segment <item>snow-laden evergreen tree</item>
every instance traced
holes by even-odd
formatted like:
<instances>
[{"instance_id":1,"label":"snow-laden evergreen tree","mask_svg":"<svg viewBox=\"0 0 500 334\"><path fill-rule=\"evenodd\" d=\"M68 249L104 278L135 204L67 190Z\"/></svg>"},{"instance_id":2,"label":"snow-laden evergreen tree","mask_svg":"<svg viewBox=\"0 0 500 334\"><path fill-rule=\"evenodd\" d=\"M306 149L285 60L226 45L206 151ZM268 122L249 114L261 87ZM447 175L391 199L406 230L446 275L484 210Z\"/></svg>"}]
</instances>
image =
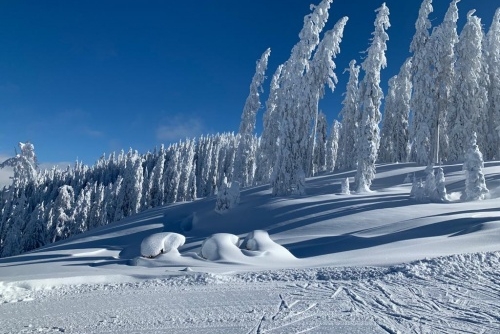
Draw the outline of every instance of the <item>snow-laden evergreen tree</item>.
<instances>
[{"instance_id":1,"label":"snow-laden evergreen tree","mask_svg":"<svg viewBox=\"0 0 500 334\"><path fill-rule=\"evenodd\" d=\"M318 118L316 125L316 132L315 130L316 138L314 147L313 164L313 169L312 174L314 175L319 172L322 172L326 170L326 166L327 160L326 161L327 150L328 126L326 116L323 112L320 112Z\"/></svg>"},{"instance_id":2,"label":"snow-laden evergreen tree","mask_svg":"<svg viewBox=\"0 0 500 334\"><path fill-rule=\"evenodd\" d=\"M254 136L256 121L256 115L261 106L259 94L262 90L262 85L265 79L265 74L271 49L267 49L262 55L256 66L256 70L250 86L250 93L246 101L242 114L239 132L240 140L235 160L234 172L233 179L239 181L242 187L250 186L253 179L256 160L255 153L255 143Z\"/></svg>"},{"instance_id":3,"label":"snow-laden evergreen tree","mask_svg":"<svg viewBox=\"0 0 500 334\"><path fill-rule=\"evenodd\" d=\"M279 85L283 65L279 65L271 80L269 97L266 103L266 111L263 117L263 131L261 136L259 152L257 158L258 160L256 174L256 180L258 184L269 182L276 159L276 155L278 150L279 130L279 123L280 119L277 111L278 95L280 86Z\"/></svg>"},{"instance_id":4,"label":"snow-laden evergreen tree","mask_svg":"<svg viewBox=\"0 0 500 334\"><path fill-rule=\"evenodd\" d=\"M410 149L409 128L410 107L412 90L411 73L412 59L408 58L402 66L397 77L396 94L396 108L394 113L393 134L393 147L394 149L392 159L393 162L405 162L409 160Z\"/></svg>"},{"instance_id":5,"label":"snow-laden evergreen tree","mask_svg":"<svg viewBox=\"0 0 500 334\"><path fill-rule=\"evenodd\" d=\"M341 194L345 195L349 195L350 193L350 189L349 178L344 178L346 179L342 179L341 184Z\"/></svg>"},{"instance_id":6,"label":"snow-laden evergreen tree","mask_svg":"<svg viewBox=\"0 0 500 334\"><path fill-rule=\"evenodd\" d=\"M397 86L397 76L393 76L389 81L388 86L388 90L387 94L385 98L384 111L382 122L381 136L380 141L380 150L378 156L378 160L383 163L394 162L393 160L395 148L394 149L395 144L393 140L393 133L395 130L395 117L397 98L396 94Z\"/></svg>"},{"instance_id":7,"label":"snow-laden evergreen tree","mask_svg":"<svg viewBox=\"0 0 500 334\"><path fill-rule=\"evenodd\" d=\"M338 155L339 143L339 139L342 125L335 119L331 127L327 142L326 151L326 170L329 172L333 172L335 168L337 160Z\"/></svg>"},{"instance_id":8,"label":"snow-laden evergreen tree","mask_svg":"<svg viewBox=\"0 0 500 334\"><path fill-rule=\"evenodd\" d=\"M436 185L436 201L441 202L446 202L449 200L446 189L445 184L445 177L443 169L440 167L438 167L437 172L436 181L435 179Z\"/></svg>"},{"instance_id":9,"label":"snow-laden evergreen tree","mask_svg":"<svg viewBox=\"0 0 500 334\"><path fill-rule=\"evenodd\" d=\"M437 193L436 180L434 171L434 167L431 163L426 169L426 178L424 186L424 190L425 196L428 200L432 202L436 200L437 198Z\"/></svg>"},{"instance_id":10,"label":"snow-laden evergreen tree","mask_svg":"<svg viewBox=\"0 0 500 334\"><path fill-rule=\"evenodd\" d=\"M74 200L74 191L72 187L67 185L64 185L59 188L59 193L55 201L54 206L56 222L52 236L52 242L64 239L70 236L71 227L72 219L72 211Z\"/></svg>"},{"instance_id":11,"label":"snow-laden evergreen tree","mask_svg":"<svg viewBox=\"0 0 500 334\"><path fill-rule=\"evenodd\" d=\"M277 108L277 114L281 121L280 129L278 154L271 179L272 191L273 195L305 194L305 178L310 163L309 156L310 148L311 123L315 120L308 107L312 105L310 101L312 88L304 86L310 83L306 76L309 68L311 56L319 42L319 36L328 18L328 12L332 0L323 0L319 5L313 7L313 12L305 17L303 28L299 35L300 40L293 48L289 60L284 64L280 81L279 97ZM334 31L328 39L340 43L345 23L342 19L335 26ZM329 45L329 50L326 54L336 55L338 49L338 45Z\"/></svg>"},{"instance_id":12,"label":"snow-laden evergreen tree","mask_svg":"<svg viewBox=\"0 0 500 334\"><path fill-rule=\"evenodd\" d=\"M45 205L43 201L40 203L38 203L30 218L22 235L21 244L21 249L24 251L30 251L34 249L38 248L46 244L48 240L47 239L46 220Z\"/></svg>"},{"instance_id":13,"label":"snow-laden evergreen tree","mask_svg":"<svg viewBox=\"0 0 500 334\"><path fill-rule=\"evenodd\" d=\"M338 155L335 169L341 170L354 169L357 164L357 139L359 132L359 125L361 121L361 116L358 105L359 93L358 80L360 69L355 60L351 60L348 69L345 70L349 72L349 78L343 102L342 101L343 106L340 112L341 118L341 127L339 137L339 142Z\"/></svg>"},{"instance_id":14,"label":"snow-laden evergreen tree","mask_svg":"<svg viewBox=\"0 0 500 334\"><path fill-rule=\"evenodd\" d=\"M360 84L360 109L362 118L359 130L358 161L356 177L356 187L358 192L363 192L370 191L370 187L372 182L375 177L375 163L377 158L380 141L379 124L381 116L380 109L381 101L383 97L383 93L380 87L380 75L381 69L386 67L387 63L385 52L387 48L386 43L389 37L386 31L390 26L389 17L389 10L385 3L376 10L377 16L374 24L375 30L372 34L372 40L371 45L367 51L367 57L361 65L365 73L364 77Z\"/></svg>"},{"instance_id":15,"label":"snow-laden evergreen tree","mask_svg":"<svg viewBox=\"0 0 500 334\"><path fill-rule=\"evenodd\" d=\"M450 138L449 161L462 161L463 158L468 148L466 141L470 134L479 130L484 130L478 128L486 114L487 92L485 82L486 75L483 71L482 52L482 39L483 35L480 18L473 15L475 11L470 11L467 16L467 21L460 36L460 40L457 46L457 60L455 68L455 83L453 91L453 107L448 114L449 138ZM484 144L484 139L480 143Z\"/></svg>"},{"instance_id":16,"label":"snow-laden evergreen tree","mask_svg":"<svg viewBox=\"0 0 500 334\"><path fill-rule=\"evenodd\" d=\"M466 177L465 182L465 195L464 200L469 201L482 200L489 191L487 188L484 176L482 170L484 167L484 163L482 154L477 145L477 138L476 133L473 133L472 139L464 161L463 168Z\"/></svg>"},{"instance_id":17,"label":"snow-laden evergreen tree","mask_svg":"<svg viewBox=\"0 0 500 334\"><path fill-rule=\"evenodd\" d=\"M310 145L308 161L312 162L312 169L307 170L306 175L313 175L318 170L314 170L314 156L316 153L316 146L322 143L317 141L321 139L321 135L316 134L319 128L318 123L320 115L319 110L319 100L324 97L325 91L324 85L327 84L333 93L338 80L334 72L336 65L333 60L340 51L340 44L344 28L349 18L345 17L338 21L334 28L325 33L316 50L307 72L305 86L307 96L305 98L305 107L309 112L309 116L314 119L313 128ZM321 124L323 127L327 125L325 119L325 123Z\"/></svg>"},{"instance_id":18,"label":"snow-laden evergreen tree","mask_svg":"<svg viewBox=\"0 0 500 334\"><path fill-rule=\"evenodd\" d=\"M229 185L225 177L218 192L216 202L215 211L218 213L222 213L233 208L238 205L240 197L240 187L238 181L231 182Z\"/></svg>"},{"instance_id":19,"label":"snow-laden evergreen tree","mask_svg":"<svg viewBox=\"0 0 500 334\"><path fill-rule=\"evenodd\" d=\"M428 119L431 137L431 146L432 158L428 163L432 161L436 162L450 160L448 155L450 138L447 130L451 127L446 122L451 118L447 116L454 103L450 103L455 80L454 66L456 58L455 51L456 45L459 40L457 30L457 23L459 16L457 5L461 0L453 0L450 4L443 21L432 33L430 47L435 51L428 53L435 58L431 58L431 62L434 86L432 89L433 93L434 110Z\"/></svg>"},{"instance_id":20,"label":"snow-laden evergreen tree","mask_svg":"<svg viewBox=\"0 0 500 334\"><path fill-rule=\"evenodd\" d=\"M410 148L409 143L409 121L411 94L412 85L411 80L411 58L408 58L402 66L398 75L392 78L389 82L389 90L386 98L380 150L379 159L382 162L404 162L408 161Z\"/></svg>"},{"instance_id":21,"label":"snow-laden evergreen tree","mask_svg":"<svg viewBox=\"0 0 500 334\"><path fill-rule=\"evenodd\" d=\"M488 131L489 136L488 141L492 148L492 151L487 153L485 158L489 159L500 158L500 154L499 150L500 146L500 67L500 7L496 11L486 37L486 62L488 69L489 76L487 120L490 127Z\"/></svg>"},{"instance_id":22,"label":"snow-laden evergreen tree","mask_svg":"<svg viewBox=\"0 0 500 334\"><path fill-rule=\"evenodd\" d=\"M434 84L432 80L432 72L430 64L431 54L434 50L429 45L430 35L429 31L432 26L428 16L433 12L432 0L423 0L419 11L419 15L415 24L416 31L410 46L410 50L413 54L411 67L413 90L411 101L411 108L413 112L413 117L410 134L411 150L411 160L421 164L427 164L430 160L431 138L431 134L428 122L429 114L433 109L433 104L431 94L432 87ZM415 188L416 190L416 180L414 180Z\"/></svg>"},{"instance_id":23,"label":"snow-laden evergreen tree","mask_svg":"<svg viewBox=\"0 0 500 334\"><path fill-rule=\"evenodd\" d=\"M164 172L165 158L165 150L162 144L158 153L157 159L151 174L148 187L149 189L149 208L159 206L163 204L163 198L164 194L162 180Z\"/></svg>"},{"instance_id":24,"label":"snow-laden evergreen tree","mask_svg":"<svg viewBox=\"0 0 500 334\"><path fill-rule=\"evenodd\" d=\"M183 148L182 159L182 169L180 181L177 201L186 201L191 199L189 188L190 188L190 179L192 172L194 168L195 148L195 140L187 140Z\"/></svg>"},{"instance_id":25,"label":"snow-laden evergreen tree","mask_svg":"<svg viewBox=\"0 0 500 334\"><path fill-rule=\"evenodd\" d=\"M18 145L21 153L16 154L16 156L8 159L1 163L0 164L0 169L8 166L12 167L14 173L13 178L17 183L17 187L24 185L30 182L35 180L37 174L38 164L37 158L34 150L34 146L31 142L24 143L20 142Z\"/></svg>"}]
</instances>

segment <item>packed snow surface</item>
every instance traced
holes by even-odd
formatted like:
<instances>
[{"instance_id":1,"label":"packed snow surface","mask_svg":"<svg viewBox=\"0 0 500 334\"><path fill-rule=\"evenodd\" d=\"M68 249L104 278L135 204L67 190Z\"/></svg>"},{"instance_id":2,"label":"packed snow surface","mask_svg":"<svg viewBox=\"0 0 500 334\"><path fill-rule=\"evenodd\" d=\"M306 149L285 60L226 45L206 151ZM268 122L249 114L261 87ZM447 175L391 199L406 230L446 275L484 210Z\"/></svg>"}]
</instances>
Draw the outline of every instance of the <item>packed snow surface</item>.
<instances>
[{"instance_id":1,"label":"packed snow surface","mask_svg":"<svg viewBox=\"0 0 500 334\"><path fill-rule=\"evenodd\" d=\"M411 184L404 180L408 174L425 177L424 168L411 164L378 165L371 193L341 195L341 184L356 171L322 175L306 180L306 195L284 198L272 197L267 186L245 188L241 190L240 204L221 215L215 212L215 197L152 209L117 222L19 256L0 259L0 333L68 332L73 333L149 333L154 332L191 333L500 333L500 210L497 203L500 193L500 163L488 162L483 171L489 192L483 201L460 202L465 186L462 164L443 166L449 203L422 203L410 198Z\"/></svg>"}]
</instances>

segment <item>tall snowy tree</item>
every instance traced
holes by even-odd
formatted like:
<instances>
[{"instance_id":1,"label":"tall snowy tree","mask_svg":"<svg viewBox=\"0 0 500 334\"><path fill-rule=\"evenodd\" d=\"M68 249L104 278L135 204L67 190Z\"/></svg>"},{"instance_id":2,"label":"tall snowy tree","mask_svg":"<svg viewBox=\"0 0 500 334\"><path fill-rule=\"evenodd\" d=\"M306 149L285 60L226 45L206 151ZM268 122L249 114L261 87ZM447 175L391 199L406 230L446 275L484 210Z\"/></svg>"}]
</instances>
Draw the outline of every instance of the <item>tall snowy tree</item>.
<instances>
[{"instance_id":1,"label":"tall snowy tree","mask_svg":"<svg viewBox=\"0 0 500 334\"><path fill-rule=\"evenodd\" d=\"M487 152L487 159L500 158L500 154L499 150L500 146L500 7L496 11L486 37L486 61L489 75L488 102L487 119L489 120L488 124L490 125L488 142L491 146L493 148L491 152Z\"/></svg>"},{"instance_id":2,"label":"tall snowy tree","mask_svg":"<svg viewBox=\"0 0 500 334\"><path fill-rule=\"evenodd\" d=\"M250 185L254 177L255 159L254 135L256 122L256 115L261 106L259 91L262 91L262 85L265 79L265 74L271 49L267 49L262 55L256 66L256 71L253 77L250 87L250 93L246 101L241 118L239 133L240 137L235 163L233 179L239 181L242 187Z\"/></svg>"},{"instance_id":3,"label":"tall snowy tree","mask_svg":"<svg viewBox=\"0 0 500 334\"><path fill-rule=\"evenodd\" d=\"M279 144L279 149L271 181L273 195L305 194L305 179L309 166L311 125L315 118L308 106L313 105L311 99L312 88L303 86L310 83L307 79L311 56L319 42L319 36L328 18L328 12L332 0L323 0L319 5L313 7L313 12L305 17L303 28L299 35L300 40L293 48L289 60L285 63L282 71L277 109L282 122L280 127ZM335 26L334 30L328 40L335 42L330 44L326 54L332 57L338 52L338 48L345 23L345 19L341 19ZM329 71L325 80L331 79Z\"/></svg>"},{"instance_id":4,"label":"tall snowy tree","mask_svg":"<svg viewBox=\"0 0 500 334\"><path fill-rule=\"evenodd\" d=\"M338 155L335 169L344 170L355 168L357 164L357 138L359 131L359 125L361 121L361 116L358 104L359 94L358 79L360 70L360 66L357 66L355 60L350 60L349 69L345 70L349 72L349 78L343 102L342 101L343 107L340 113L342 118L339 139Z\"/></svg>"},{"instance_id":5,"label":"tall snowy tree","mask_svg":"<svg viewBox=\"0 0 500 334\"><path fill-rule=\"evenodd\" d=\"M276 155L278 150L279 126L279 118L277 106L279 95L279 83L283 66L284 65L279 65L271 80L269 97L266 103L266 111L263 117L263 129L259 151L257 159L258 159L256 175L257 181L259 183L264 183L269 181L271 176L276 159Z\"/></svg>"},{"instance_id":6,"label":"tall snowy tree","mask_svg":"<svg viewBox=\"0 0 500 334\"><path fill-rule=\"evenodd\" d=\"M480 18L473 15L475 11L470 11L467 16L467 21L460 36L460 40L457 46L457 60L455 72L456 78L453 93L453 107L448 114L448 120L450 144L449 157L449 161L461 161L463 158L468 148L465 139L469 137L471 133L485 129L478 129L486 114L487 92L485 83L486 75L483 71L482 44L482 39L483 35Z\"/></svg>"},{"instance_id":7,"label":"tall snowy tree","mask_svg":"<svg viewBox=\"0 0 500 334\"><path fill-rule=\"evenodd\" d=\"M336 120L335 120L331 127L327 142L326 149L326 170L329 172L333 172L335 168L337 160L338 154L340 133L342 125Z\"/></svg>"},{"instance_id":8,"label":"tall snowy tree","mask_svg":"<svg viewBox=\"0 0 500 334\"><path fill-rule=\"evenodd\" d=\"M429 115L433 109L433 105L431 93L433 85L432 79L431 60L431 53L435 51L429 45L430 35L429 30L432 26L428 16L433 12L432 0L424 0L421 5L418 18L415 24L416 32L410 46L410 51L413 53L411 71L412 75L413 91L411 102L411 108L413 112L413 119L410 133L411 151L411 157L410 159L420 164L426 164L431 161L431 129L428 123Z\"/></svg>"},{"instance_id":9,"label":"tall snowy tree","mask_svg":"<svg viewBox=\"0 0 500 334\"><path fill-rule=\"evenodd\" d=\"M412 59L408 58L402 66L397 77L397 87L396 92L397 100L394 121L394 130L393 134L394 150L394 154L393 161L404 162L408 161L410 150L409 127L409 121L411 105L412 86L411 75Z\"/></svg>"},{"instance_id":10,"label":"tall snowy tree","mask_svg":"<svg viewBox=\"0 0 500 334\"><path fill-rule=\"evenodd\" d=\"M315 130L316 138L314 147L313 164L313 175L319 172L322 172L326 170L326 164L327 162L326 157L327 153L328 127L326 116L323 112L320 112L316 124L316 132Z\"/></svg>"},{"instance_id":11,"label":"tall snowy tree","mask_svg":"<svg viewBox=\"0 0 500 334\"><path fill-rule=\"evenodd\" d=\"M388 85L388 91L387 95L385 99L384 110L380 142L380 149L378 157L379 161L384 163L393 162L394 150L393 132L395 129L395 114L397 99L396 93L397 87L397 76L393 76L395 77L390 78Z\"/></svg>"},{"instance_id":12,"label":"tall snowy tree","mask_svg":"<svg viewBox=\"0 0 500 334\"><path fill-rule=\"evenodd\" d=\"M372 34L373 38L371 44L367 51L367 57L361 66L365 73L365 75L360 85L360 107L362 118L359 130L358 160L357 171L355 180L358 193L369 191L372 182L375 177L375 163L377 158L380 141L379 123L381 118L380 107L383 94L380 84L380 75L381 69L386 67L387 63L385 52L387 48L386 42L388 41L389 37L386 31L390 26L389 17L389 8L384 4L376 10L377 16L374 24L375 30Z\"/></svg>"},{"instance_id":13,"label":"tall snowy tree","mask_svg":"<svg viewBox=\"0 0 500 334\"><path fill-rule=\"evenodd\" d=\"M318 142L319 137L316 132L319 128L318 123L320 119L319 106L319 102L325 93L325 84L327 84L333 93L338 80L334 72L336 65L333 60L340 51L340 44L344 28L349 18L345 17L338 21L334 28L326 32L323 38L318 45L310 64L306 77L304 88L306 92L305 101L305 107L309 112L309 116L313 118L313 131L309 145L309 157L306 159L311 162L309 168L306 172L307 175L313 175L318 170L314 170L314 157L316 153L316 146L321 143ZM321 126L327 126L326 122Z\"/></svg>"},{"instance_id":14,"label":"tall snowy tree","mask_svg":"<svg viewBox=\"0 0 500 334\"><path fill-rule=\"evenodd\" d=\"M484 199L485 196L489 191L486 186L484 175L482 171L484 164L483 157L477 145L477 138L476 133L473 133L472 139L463 165L463 170L466 176L465 183L465 190L464 197L466 201L471 201Z\"/></svg>"},{"instance_id":15,"label":"tall snowy tree","mask_svg":"<svg viewBox=\"0 0 500 334\"><path fill-rule=\"evenodd\" d=\"M411 76L410 72L411 66L411 59L408 59L403 65L398 75L390 79L389 84L389 89L385 104L379 159L382 162L407 162L409 153L409 141L408 126L410 109L411 89Z\"/></svg>"},{"instance_id":16,"label":"tall snowy tree","mask_svg":"<svg viewBox=\"0 0 500 334\"><path fill-rule=\"evenodd\" d=\"M431 159L428 163L432 161L438 163L443 160L450 160L448 155L450 138L447 129L450 128L447 122L450 118L448 114L452 105L450 102L455 79L454 67L456 55L455 54L455 47L459 40L457 32L457 22L459 17L457 5L461 0L453 0L450 4L443 21L432 33L430 47L435 51L428 54L435 57L431 59L433 78L433 100L434 110L428 119L431 137Z\"/></svg>"}]
</instances>

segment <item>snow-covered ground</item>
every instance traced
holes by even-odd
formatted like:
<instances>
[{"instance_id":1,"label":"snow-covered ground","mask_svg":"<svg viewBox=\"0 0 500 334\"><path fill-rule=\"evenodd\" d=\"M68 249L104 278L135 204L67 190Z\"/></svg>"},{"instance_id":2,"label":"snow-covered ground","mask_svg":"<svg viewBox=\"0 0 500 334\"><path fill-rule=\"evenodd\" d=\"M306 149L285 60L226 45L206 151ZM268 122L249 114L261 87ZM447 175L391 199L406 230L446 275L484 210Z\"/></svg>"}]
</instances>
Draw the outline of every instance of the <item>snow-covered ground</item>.
<instances>
[{"instance_id":1,"label":"snow-covered ground","mask_svg":"<svg viewBox=\"0 0 500 334\"><path fill-rule=\"evenodd\" d=\"M267 186L249 188L242 191L239 206L222 214L214 212L215 198L211 198L154 209L33 252L0 260L0 333L62 332L79 333L347 333L496 333L500 331L500 188L500 163L486 163L485 174L490 193L486 200L474 202L458 202L464 187L464 176L460 165L445 166L447 190L454 202L448 203L418 203L409 198L411 184L404 181L408 173L417 172L417 177L424 177L424 168L409 164L379 165L372 193L341 195L341 180L355 175L351 172L324 175L309 179L307 183L307 197L273 198ZM141 249L152 250L154 258L141 257ZM178 233L186 237L169 239L162 232Z\"/></svg>"}]
</instances>

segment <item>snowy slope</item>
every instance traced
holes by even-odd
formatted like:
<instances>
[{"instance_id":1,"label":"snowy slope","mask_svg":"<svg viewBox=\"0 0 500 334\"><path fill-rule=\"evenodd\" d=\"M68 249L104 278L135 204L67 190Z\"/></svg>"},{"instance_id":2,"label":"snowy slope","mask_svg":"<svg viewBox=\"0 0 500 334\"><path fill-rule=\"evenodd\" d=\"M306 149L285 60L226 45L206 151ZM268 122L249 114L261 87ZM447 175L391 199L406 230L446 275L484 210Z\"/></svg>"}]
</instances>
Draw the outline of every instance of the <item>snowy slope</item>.
<instances>
[{"instance_id":1,"label":"snowy slope","mask_svg":"<svg viewBox=\"0 0 500 334\"><path fill-rule=\"evenodd\" d=\"M409 198L411 184L404 182L406 175L415 172L424 178L423 168L410 164L379 165L371 194L340 195L341 179L354 176L354 172L330 174L308 179L307 196L292 198L272 198L266 185L242 190L239 206L223 214L214 213L215 197L154 209L33 252L0 260L0 332L88 332L255 333L406 332L496 332L500 330L500 277L498 272L500 257L500 210L497 203L500 196L500 163L487 163L484 170L490 194L487 200L474 202L458 202L464 187L464 176L460 165L444 166L448 192L455 201L448 203L418 203ZM183 246L152 258L140 257L142 239L159 232L175 232L187 237ZM244 238L257 229L267 231L254 233L239 247Z\"/></svg>"}]
</instances>

